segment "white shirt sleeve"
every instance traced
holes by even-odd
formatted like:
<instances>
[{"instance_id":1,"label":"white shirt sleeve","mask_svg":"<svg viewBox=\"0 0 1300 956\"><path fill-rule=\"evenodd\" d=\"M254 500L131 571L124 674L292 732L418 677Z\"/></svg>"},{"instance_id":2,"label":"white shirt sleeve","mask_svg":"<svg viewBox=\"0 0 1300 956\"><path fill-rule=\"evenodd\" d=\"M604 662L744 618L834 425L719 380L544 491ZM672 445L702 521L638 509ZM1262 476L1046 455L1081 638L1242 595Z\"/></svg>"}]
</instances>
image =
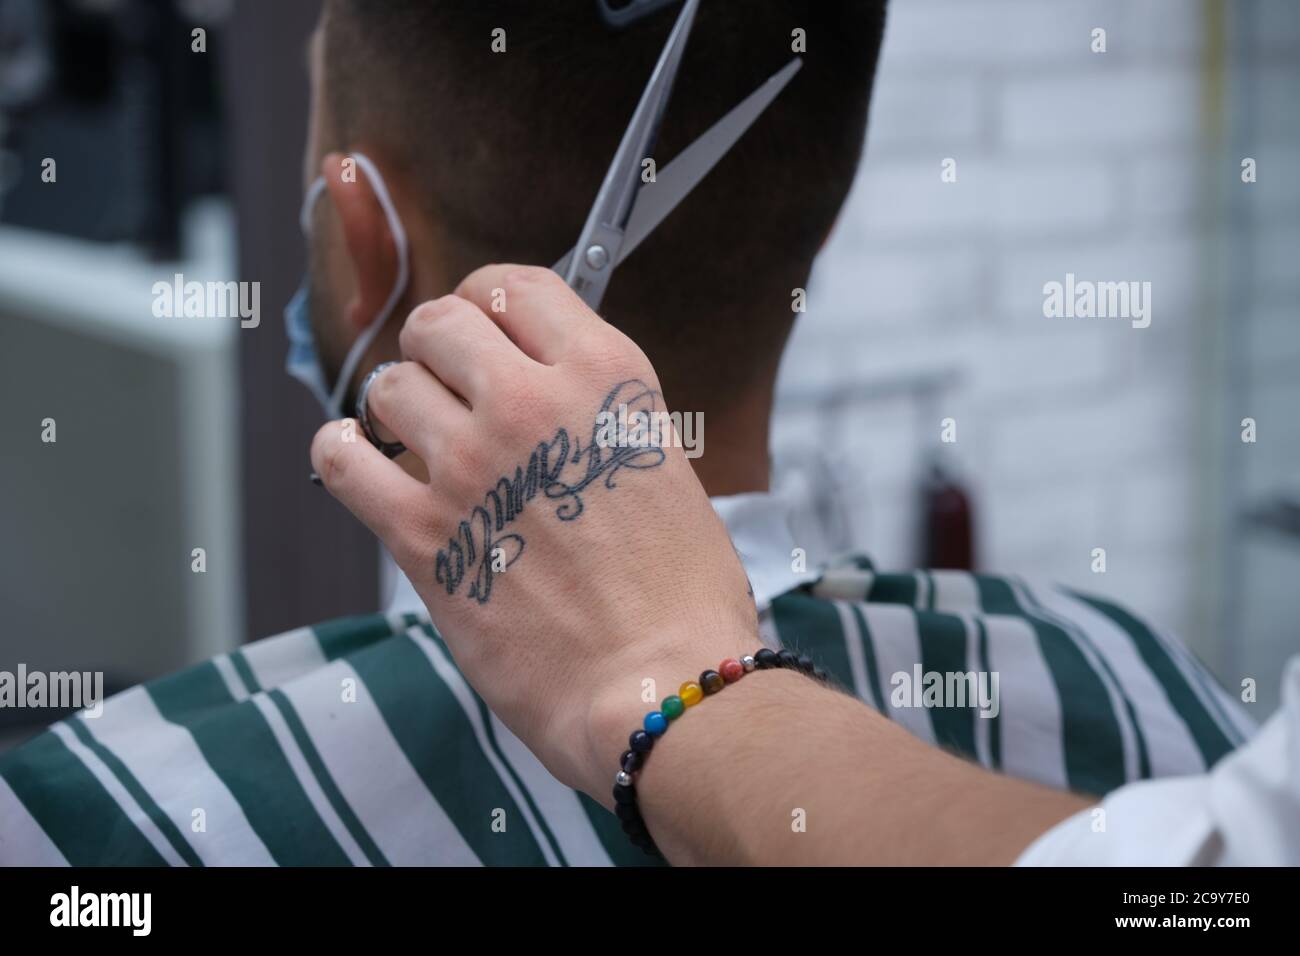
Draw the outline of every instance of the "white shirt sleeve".
<instances>
[{"instance_id":1,"label":"white shirt sleeve","mask_svg":"<svg viewBox=\"0 0 1300 956\"><path fill-rule=\"evenodd\" d=\"M1281 707L1251 740L1223 759L1207 774L1132 783L1113 791L1098 806L1085 809L1043 834L1021 854L1016 866L1069 865L1073 866L1300 865L1300 658L1292 657L1284 670Z\"/></svg>"}]
</instances>

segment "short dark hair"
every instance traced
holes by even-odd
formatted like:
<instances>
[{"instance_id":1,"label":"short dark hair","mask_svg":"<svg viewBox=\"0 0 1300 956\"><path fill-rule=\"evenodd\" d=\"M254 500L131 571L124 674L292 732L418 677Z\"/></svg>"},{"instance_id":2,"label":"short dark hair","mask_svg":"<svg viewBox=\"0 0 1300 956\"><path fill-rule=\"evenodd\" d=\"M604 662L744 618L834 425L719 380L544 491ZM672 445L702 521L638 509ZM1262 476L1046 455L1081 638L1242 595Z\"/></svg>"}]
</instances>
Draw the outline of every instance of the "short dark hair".
<instances>
[{"instance_id":1,"label":"short dark hair","mask_svg":"<svg viewBox=\"0 0 1300 956\"><path fill-rule=\"evenodd\" d=\"M618 33L605 27L594 0L329 0L324 28L325 92L340 150L367 142L380 143L413 183L427 183L427 209L451 239L451 267L464 274L489 260L551 265L574 241L678 11L677 3ZM654 154L661 167L790 59L795 29L806 37L803 68L736 147L615 274L601 312L642 346L659 371L670 402L685 408L670 386L682 379L675 369L707 374L712 387L743 387L752 376L774 369L792 322L791 291L806 284L813 260L847 197L863 147L869 100L884 24L884 0L704 0L697 17ZM505 29L506 53L492 52L494 29Z\"/></svg>"}]
</instances>

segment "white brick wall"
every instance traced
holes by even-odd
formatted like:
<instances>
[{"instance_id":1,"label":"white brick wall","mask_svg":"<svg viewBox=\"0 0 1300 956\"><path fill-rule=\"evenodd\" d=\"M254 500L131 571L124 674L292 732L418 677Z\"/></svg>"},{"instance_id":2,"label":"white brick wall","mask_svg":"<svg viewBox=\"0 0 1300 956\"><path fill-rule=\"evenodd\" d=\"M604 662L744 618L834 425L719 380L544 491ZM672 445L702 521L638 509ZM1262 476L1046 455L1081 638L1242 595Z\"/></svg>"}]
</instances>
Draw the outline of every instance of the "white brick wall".
<instances>
[{"instance_id":1,"label":"white brick wall","mask_svg":"<svg viewBox=\"0 0 1300 956\"><path fill-rule=\"evenodd\" d=\"M1300 649L1295 589L1278 586L1277 561L1261 574L1249 626L1269 634L1229 636L1198 601L1205 571L1197 555L1216 541L1204 503L1205 448L1222 445L1208 431L1205 368L1223 365L1206 347L1224 321L1255 389L1243 399L1221 399L1228 420L1238 400L1257 410L1277 439L1249 449L1245 483L1271 489L1288 469L1300 476L1300 332L1295 315L1300 292L1300 5L1283 0L1242 0L1229 35L1230 65L1249 58L1253 70L1229 69L1226 147L1207 139L1207 7L1198 0L892 0L872 116L866 161L835 235L822 256L785 365L774 435L778 465L815 443L832 464L848 464L839 492L853 540L890 568L914 563L919 455L936 441L942 416L958 419L958 443L941 449L976 497L979 559L986 569L1043 574L1122 599L1170 630L1182 633L1232 684L1242 669L1274 667L1286 645ZM1152 327L1139 331L1122 319L1049 319L1042 316L1042 285L1067 273L1094 280L1150 280L1154 307ZM962 380L924 413L905 398L855 406L829 426L788 398L807 389L954 368ZM1260 161L1260 182L1239 184L1239 161L1246 154ZM1281 546L1237 542L1254 566ZM1089 571L1093 547L1107 548L1108 573ZM1091 29L1107 29L1108 53L1090 52ZM940 182L940 162L957 159L957 183ZM1277 638L1283 615L1292 622L1290 640Z\"/></svg>"}]
</instances>

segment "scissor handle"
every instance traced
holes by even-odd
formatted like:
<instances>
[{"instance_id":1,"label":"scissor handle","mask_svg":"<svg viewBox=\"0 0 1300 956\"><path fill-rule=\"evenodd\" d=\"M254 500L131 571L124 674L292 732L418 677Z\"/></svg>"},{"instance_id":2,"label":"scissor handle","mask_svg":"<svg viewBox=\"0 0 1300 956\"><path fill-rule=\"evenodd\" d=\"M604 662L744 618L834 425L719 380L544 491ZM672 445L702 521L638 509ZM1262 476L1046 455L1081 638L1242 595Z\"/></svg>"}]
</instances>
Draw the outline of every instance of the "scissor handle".
<instances>
[{"instance_id":1,"label":"scissor handle","mask_svg":"<svg viewBox=\"0 0 1300 956\"><path fill-rule=\"evenodd\" d=\"M596 0L597 9L606 25L615 30L622 30L661 9L681 0Z\"/></svg>"}]
</instances>

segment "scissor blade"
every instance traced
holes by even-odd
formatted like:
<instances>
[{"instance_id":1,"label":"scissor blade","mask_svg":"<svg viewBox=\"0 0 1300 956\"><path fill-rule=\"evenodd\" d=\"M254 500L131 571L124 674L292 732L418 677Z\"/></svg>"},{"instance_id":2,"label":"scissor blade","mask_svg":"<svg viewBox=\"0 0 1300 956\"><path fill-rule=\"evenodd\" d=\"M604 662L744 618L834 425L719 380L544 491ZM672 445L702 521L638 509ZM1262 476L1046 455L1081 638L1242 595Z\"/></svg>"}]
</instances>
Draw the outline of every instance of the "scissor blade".
<instances>
[{"instance_id":1,"label":"scissor blade","mask_svg":"<svg viewBox=\"0 0 1300 956\"><path fill-rule=\"evenodd\" d=\"M624 260L703 179L766 109L802 66L801 58L795 58L770 78L677 156L656 178L655 182L646 184L641 188L628 221L618 262Z\"/></svg>"},{"instance_id":2,"label":"scissor blade","mask_svg":"<svg viewBox=\"0 0 1300 956\"><path fill-rule=\"evenodd\" d=\"M615 266L619 265L680 203L711 170L766 109L802 66L801 58L796 58L771 77L678 155L672 162L657 174L656 181L642 186L629 217ZM571 250L552 269L566 276L575 251Z\"/></svg>"},{"instance_id":3,"label":"scissor blade","mask_svg":"<svg viewBox=\"0 0 1300 956\"><path fill-rule=\"evenodd\" d=\"M571 257L564 274L565 279L592 308L597 308L622 245L623 234L640 186L641 163L655 142L699 4L699 0L687 0L667 41L604 179L576 247L582 253Z\"/></svg>"}]
</instances>

